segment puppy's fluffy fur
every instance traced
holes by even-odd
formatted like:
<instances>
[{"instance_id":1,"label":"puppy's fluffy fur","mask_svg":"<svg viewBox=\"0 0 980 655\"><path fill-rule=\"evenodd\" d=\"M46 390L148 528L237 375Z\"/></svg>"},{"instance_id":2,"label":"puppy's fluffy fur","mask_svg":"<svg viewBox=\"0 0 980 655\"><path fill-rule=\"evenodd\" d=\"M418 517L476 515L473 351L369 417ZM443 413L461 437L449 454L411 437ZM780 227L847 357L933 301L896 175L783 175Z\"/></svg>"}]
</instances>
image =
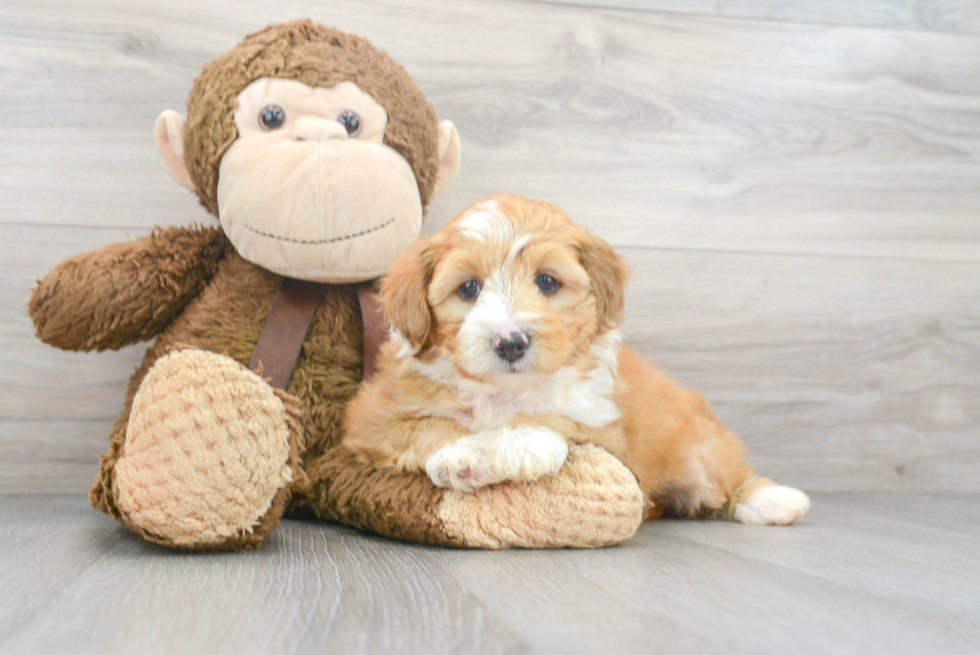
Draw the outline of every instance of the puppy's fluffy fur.
<instances>
[{"instance_id":1,"label":"puppy's fluffy fur","mask_svg":"<svg viewBox=\"0 0 980 655\"><path fill-rule=\"evenodd\" d=\"M381 301L393 332L380 353L379 372L348 405L345 444L378 466L427 472L435 484L464 492L505 480L530 480L559 471L567 456L569 443L593 442L615 455L633 471L649 503L648 516L725 517L752 524L791 524L806 513L810 502L804 493L757 476L743 461L745 449L740 440L717 420L706 401L693 391L682 389L621 344L618 327L622 319L628 268L608 243L574 224L557 206L512 196L495 196L472 206L396 263L381 284Z\"/></svg>"}]
</instances>

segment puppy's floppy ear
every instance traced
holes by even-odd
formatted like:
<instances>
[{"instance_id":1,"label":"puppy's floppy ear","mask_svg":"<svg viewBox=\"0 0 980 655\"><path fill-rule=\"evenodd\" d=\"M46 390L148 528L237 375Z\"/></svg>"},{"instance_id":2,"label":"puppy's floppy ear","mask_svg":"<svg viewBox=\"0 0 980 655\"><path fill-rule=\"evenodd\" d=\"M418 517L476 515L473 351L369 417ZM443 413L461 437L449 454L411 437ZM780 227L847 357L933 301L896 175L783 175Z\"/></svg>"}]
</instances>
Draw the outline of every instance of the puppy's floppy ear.
<instances>
[{"instance_id":1,"label":"puppy's floppy ear","mask_svg":"<svg viewBox=\"0 0 980 655\"><path fill-rule=\"evenodd\" d=\"M379 299L389 326L399 332L412 346L417 348L424 344L429 334L432 321L431 313L427 298L427 291L435 265L439 244L434 237L417 244L412 250L394 262L389 271L380 283Z\"/></svg>"},{"instance_id":2,"label":"puppy's floppy ear","mask_svg":"<svg viewBox=\"0 0 980 655\"><path fill-rule=\"evenodd\" d=\"M591 278L593 288L597 298L599 330L603 332L617 327L622 323L625 303L626 288L630 272L627 264L606 241L584 229L578 244L580 262Z\"/></svg>"}]
</instances>

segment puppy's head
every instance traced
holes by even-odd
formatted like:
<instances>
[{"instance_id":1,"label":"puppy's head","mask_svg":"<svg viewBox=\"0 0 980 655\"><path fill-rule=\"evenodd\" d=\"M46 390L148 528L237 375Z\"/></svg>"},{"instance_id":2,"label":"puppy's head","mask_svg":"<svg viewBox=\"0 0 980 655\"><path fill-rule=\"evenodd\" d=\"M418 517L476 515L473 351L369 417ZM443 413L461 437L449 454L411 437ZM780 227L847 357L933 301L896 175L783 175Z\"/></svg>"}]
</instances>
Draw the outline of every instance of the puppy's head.
<instances>
[{"instance_id":1,"label":"puppy's head","mask_svg":"<svg viewBox=\"0 0 980 655\"><path fill-rule=\"evenodd\" d=\"M381 286L381 301L390 325L406 340L418 359L442 357L453 364L456 374L512 388L529 384L586 356L595 337L620 325L622 317L628 268L608 243L573 223L560 209L547 203L501 194L475 204L394 264Z\"/></svg>"}]
</instances>

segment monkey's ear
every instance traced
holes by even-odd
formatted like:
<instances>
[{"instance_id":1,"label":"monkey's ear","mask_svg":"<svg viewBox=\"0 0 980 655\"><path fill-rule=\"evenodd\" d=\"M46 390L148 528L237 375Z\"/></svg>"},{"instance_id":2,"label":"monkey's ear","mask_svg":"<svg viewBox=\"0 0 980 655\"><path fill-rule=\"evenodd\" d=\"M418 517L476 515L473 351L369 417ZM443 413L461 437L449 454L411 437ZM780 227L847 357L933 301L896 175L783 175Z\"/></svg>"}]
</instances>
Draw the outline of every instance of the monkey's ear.
<instances>
[{"instance_id":1,"label":"monkey's ear","mask_svg":"<svg viewBox=\"0 0 980 655\"><path fill-rule=\"evenodd\" d=\"M184 160L184 138L186 127L186 119L178 113L172 110L164 110L157 119L154 128L154 138L158 150L170 175L180 184L190 190L194 190L194 186Z\"/></svg>"},{"instance_id":2,"label":"monkey's ear","mask_svg":"<svg viewBox=\"0 0 980 655\"><path fill-rule=\"evenodd\" d=\"M440 195L449 185L455 177L460 167L461 151L460 140L455 126L450 120L443 120L438 125L439 140L438 144L439 162L435 186L433 192L433 197Z\"/></svg>"}]
</instances>

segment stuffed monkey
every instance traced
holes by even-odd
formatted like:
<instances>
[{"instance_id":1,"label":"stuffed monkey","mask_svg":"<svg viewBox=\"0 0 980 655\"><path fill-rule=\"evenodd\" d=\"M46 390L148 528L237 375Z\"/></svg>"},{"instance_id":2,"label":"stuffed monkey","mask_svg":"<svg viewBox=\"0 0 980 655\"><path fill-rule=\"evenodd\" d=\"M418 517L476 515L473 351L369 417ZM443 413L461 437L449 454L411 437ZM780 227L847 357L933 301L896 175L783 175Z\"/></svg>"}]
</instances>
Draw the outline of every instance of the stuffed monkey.
<instances>
[{"instance_id":1,"label":"stuffed monkey","mask_svg":"<svg viewBox=\"0 0 980 655\"><path fill-rule=\"evenodd\" d=\"M187 102L187 118L166 110L154 126L157 146L172 177L196 194L221 226L157 229L148 236L70 258L41 280L28 306L40 340L69 351L113 349L157 337L130 382L124 413L116 423L90 497L91 504L150 541L186 550L241 550L257 547L284 516L324 519L400 539L464 547L603 546L628 538L641 522L642 499L634 477L616 458L593 446L575 447L560 475L531 484L503 484L468 495L436 488L425 476L374 469L340 446L343 413L387 332L369 284L418 240L426 203L449 184L459 167L460 143L453 123L438 120L433 107L402 66L364 39L304 20L265 28L208 64L196 80Z\"/></svg>"}]
</instances>

